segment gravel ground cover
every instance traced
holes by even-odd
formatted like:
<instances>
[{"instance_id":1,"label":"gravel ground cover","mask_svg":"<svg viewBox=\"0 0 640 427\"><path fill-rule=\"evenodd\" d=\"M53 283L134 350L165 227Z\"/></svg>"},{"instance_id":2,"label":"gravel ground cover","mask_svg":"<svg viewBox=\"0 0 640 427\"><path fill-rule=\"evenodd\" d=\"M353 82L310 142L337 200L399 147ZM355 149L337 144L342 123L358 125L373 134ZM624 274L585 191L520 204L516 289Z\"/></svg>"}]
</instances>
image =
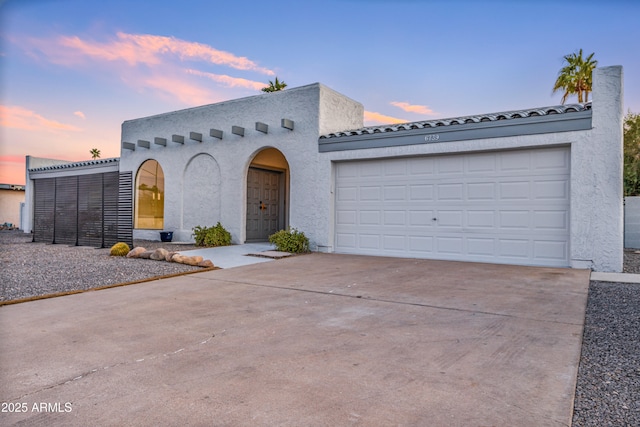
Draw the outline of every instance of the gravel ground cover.
<instances>
[{"instance_id":1,"label":"gravel ground cover","mask_svg":"<svg viewBox=\"0 0 640 427\"><path fill-rule=\"evenodd\" d=\"M0 235L0 262L2 266L0 276L0 301L14 300L56 293L82 290L141 280L158 276L163 276L203 269L182 264L151 260L109 256L109 249L98 249L90 247L72 246L57 244L32 243L30 235L17 231L1 230ZM163 247L170 251L180 251L194 249L194 245L187 245L137 240L133 245L153 249Z\"/></svg>"},{"instance_id":2,"label":"gravel ground cover","mask_svg":"<svg viewBox=\"0 0 640 427\"><path fill-rule=\"evenodd\" d=\"M593 281L590 283L581 356L574 403L573 426L640 426L640 284L613 283Z\"/></svg>"},{"instance_id":3,"label":"gravel ground cover","mask_svg":"<svg viewBox=\"0 0 640 427\"><path fill-rule=\"evenodd\" d=\"M572 426L640 426L640 284L611 283L591 281L589 290L582 350L578 374ZM20 232L2 230L0 234L0 260L2 267L0 278L0 302L60 292L86 289L201 269L180 264L120 257L109 257L109 249L101 249L31 243L31 236ZM153 249L163 247L171 251L195 249L192 245L136 240L133 245ZM640 254L628 249L624 255L624 271L628 273L640 273Z\"/></svg>"}]
</instances>

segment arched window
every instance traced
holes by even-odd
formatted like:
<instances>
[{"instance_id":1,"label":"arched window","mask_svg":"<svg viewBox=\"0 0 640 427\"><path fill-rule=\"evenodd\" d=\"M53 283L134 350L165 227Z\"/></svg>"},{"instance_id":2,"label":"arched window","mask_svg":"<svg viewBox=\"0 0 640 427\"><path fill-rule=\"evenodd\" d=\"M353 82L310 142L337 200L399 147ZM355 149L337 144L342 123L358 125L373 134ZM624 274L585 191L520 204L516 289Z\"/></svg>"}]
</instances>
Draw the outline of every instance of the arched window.
<instances>
[{"instance_id":1,"label":"arched window","mask_svg":"<svg viewBox=\"0 0 640 427\"><path fill-rule=\"evenodd\" d=\"M139 169L136 178L135 195L135 211L134 228L139 229L163 229L164 225L164 176L162 168L156 160L148 160L143 163Z\"/></svg>"}]
</instances>

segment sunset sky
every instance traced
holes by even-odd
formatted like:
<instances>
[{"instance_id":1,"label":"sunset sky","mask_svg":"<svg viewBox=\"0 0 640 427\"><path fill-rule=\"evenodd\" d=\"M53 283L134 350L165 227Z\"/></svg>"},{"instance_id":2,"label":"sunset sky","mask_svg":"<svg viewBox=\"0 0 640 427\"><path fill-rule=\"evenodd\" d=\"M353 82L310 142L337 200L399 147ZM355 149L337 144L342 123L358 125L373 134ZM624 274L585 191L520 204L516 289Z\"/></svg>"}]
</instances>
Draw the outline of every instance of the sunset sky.
<instances>
[{"instance_id":1,"label":"sunset sky","mask_svg":"<svg viewBox=\"0 0 640 427\"><path fill-rule=\"evenodd\" d=\"M174 1L0 0L0 183L23 184L25 155L75 161L90 159L89 149L98 148L104 158L120 156L120 125L126 120L262 93L259 89L276 76L292 87L320 82L364 105L367 125L461 116L560 104L561 94L551 91L565 55L582 48L586 54L594 52L600 66L623 65L624 71L625 109L640 114L640 24L640 1L626 0L451 1L407 0L362 0L254 1L246 0Z\"/></svg>"}]
</instances>

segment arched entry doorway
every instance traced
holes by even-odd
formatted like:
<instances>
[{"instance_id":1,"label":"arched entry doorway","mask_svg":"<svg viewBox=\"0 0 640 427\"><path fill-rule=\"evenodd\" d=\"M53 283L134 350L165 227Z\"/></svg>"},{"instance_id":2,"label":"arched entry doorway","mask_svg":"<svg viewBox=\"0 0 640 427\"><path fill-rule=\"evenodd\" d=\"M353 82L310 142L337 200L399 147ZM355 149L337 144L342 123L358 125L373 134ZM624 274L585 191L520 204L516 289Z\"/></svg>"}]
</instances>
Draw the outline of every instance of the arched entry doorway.
<instances>
[{"instance_id":1,"label":"arched entry doorway","mask_svg":"<svg viewBox=\"0 0 640 427\"><path fill-rule=\"evenodd\" d=\"M246 242L259 242L268 240L269 235L287 227L288 221L289 175L289 165L283 154L275 148L265 148L256 154L249 166L247 176Z\"/></svg>"}]
</instances>

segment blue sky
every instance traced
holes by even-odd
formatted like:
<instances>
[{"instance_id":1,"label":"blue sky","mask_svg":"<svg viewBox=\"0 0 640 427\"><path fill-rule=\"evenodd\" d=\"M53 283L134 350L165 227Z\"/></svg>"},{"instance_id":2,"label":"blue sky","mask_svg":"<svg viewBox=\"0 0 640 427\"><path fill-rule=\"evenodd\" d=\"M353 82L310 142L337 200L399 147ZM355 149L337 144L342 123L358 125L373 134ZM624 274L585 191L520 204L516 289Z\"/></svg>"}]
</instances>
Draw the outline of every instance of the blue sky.
<instances>
[{"instance_id":1,"label":"blue sky","mask_svg":"<svg viewBox=\"0 0 640 427\"><path fill-rule=\"evenodd\" d=\"M243 0L179 1L0 0L0 183L24 184L24 155L77 161L90 158L89 149L99 148L103 158L119 156L121 123L126 120L261 93L258 89L276 76L292 87L320 82L364 104L366 125L461 116L560 104L561 94L550 91L565 56L582 48L586 54L594 52L600 66L620 65L624 66L625 110L640 113L639 2L630 0L536 1L320 0L271 2Z\"/></svg>"}]
</instances>

